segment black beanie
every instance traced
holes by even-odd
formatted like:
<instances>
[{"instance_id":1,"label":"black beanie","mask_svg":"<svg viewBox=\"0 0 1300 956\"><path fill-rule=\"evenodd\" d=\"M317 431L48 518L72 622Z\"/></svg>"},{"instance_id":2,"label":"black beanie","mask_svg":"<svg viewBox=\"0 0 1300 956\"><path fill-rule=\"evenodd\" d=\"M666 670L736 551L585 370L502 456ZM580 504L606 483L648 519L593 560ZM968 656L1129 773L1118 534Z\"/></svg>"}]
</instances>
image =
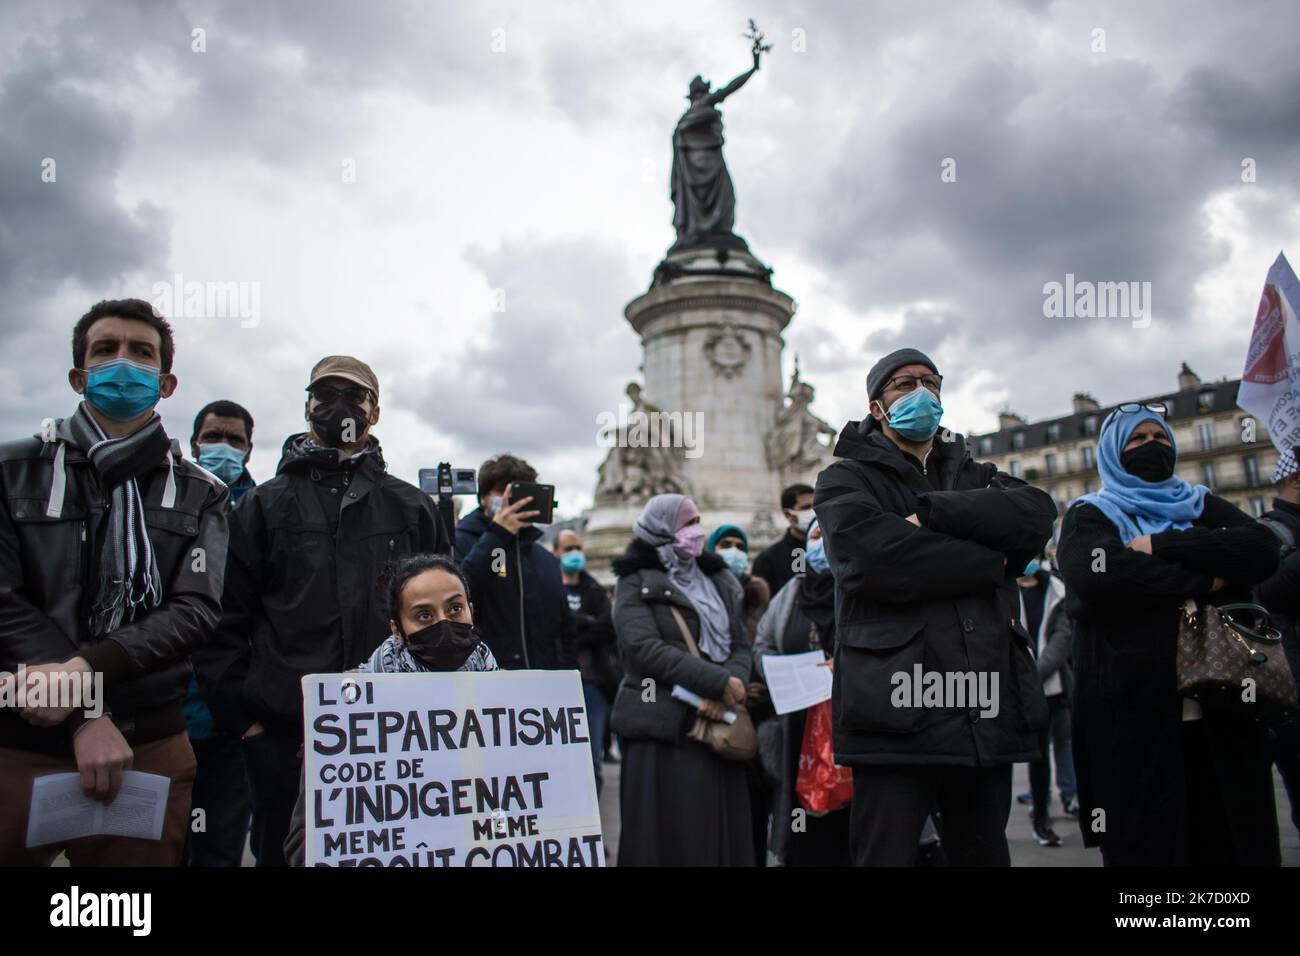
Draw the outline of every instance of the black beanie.
<instances>
[{"instance_id":1,"label":"black beanie","mask_svg":"<svg viewBox=\"0 0 1300 956\"><path fill-rule=\"evenodd\" d=\"M920 364L925 365L938 375L938 369L928 356L915 348L904 348L895 351L880 359L871 369L867 377L867 388L869 401L879 398L884 387L898 369L907 365Z\"/></svg>"}]
</instances>

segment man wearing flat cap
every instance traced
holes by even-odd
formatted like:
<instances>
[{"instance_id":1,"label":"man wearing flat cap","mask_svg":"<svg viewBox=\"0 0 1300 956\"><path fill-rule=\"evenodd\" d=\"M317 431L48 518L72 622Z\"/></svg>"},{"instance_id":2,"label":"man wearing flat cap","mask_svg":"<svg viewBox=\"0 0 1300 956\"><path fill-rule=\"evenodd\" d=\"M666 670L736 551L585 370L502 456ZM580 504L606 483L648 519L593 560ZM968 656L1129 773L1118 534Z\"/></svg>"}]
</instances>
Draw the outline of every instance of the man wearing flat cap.
<instances>
[{"instance_id":1,"label":"man wearing flat cap","mask_svg":"<svg viewBox=\"0 0 1300 956\"><path fill-rule=\"evenodd\" d=\"M282 847L300 786L300 748L303 740L301 679L305 674L339 672L360 665L388 634L387 612L376 584L388 561L422 551L450 554L450 540L427 494L387 472L378 438L370 433L380 416L378 378L367 364L350 356L328 356L311 369L304 415L310 429L286 439L275 477L249 491L241 501L232 526L221 624L211 644L194 657L201 684L219 730L241 737L253 801L252 848L259 865L284 865Z\"/></svg>"},{"instance_id":2,"label":"man wearing flat cap","mask_svg":"<svg viewBox=\"0 0 1300 956\"><path fill-rule=\"evenodd\" d=\"M1019 613L1016 579L1049 538L1057 510L1050 496L971 457L963 435L940 429L942 376L929 356L909 347L878 360L867 376L868 415L843 427L834 451L839 459L819 474L813 503L835 580L837 621L833 695L835 760L853 768L852 855L858 865L913 865L927 816L937 808L947 860L955 865L1010 865L1005 830L1010 810L1012 764L1036 758L1038 733L1047 723L1047 706Z\"/></svg>"}]
</instances>

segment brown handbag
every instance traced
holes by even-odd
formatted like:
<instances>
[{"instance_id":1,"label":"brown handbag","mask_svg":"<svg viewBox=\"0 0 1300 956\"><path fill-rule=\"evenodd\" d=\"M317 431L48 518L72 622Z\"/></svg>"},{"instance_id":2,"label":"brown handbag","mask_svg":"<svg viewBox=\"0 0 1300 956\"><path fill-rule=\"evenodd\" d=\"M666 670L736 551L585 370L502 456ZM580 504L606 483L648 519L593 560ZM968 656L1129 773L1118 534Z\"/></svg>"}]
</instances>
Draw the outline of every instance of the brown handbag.
<instances>
[{"instance_id":1,"label":"brown handbag","mask_svg":"<svg viewBox=\"0 0 1300 956\"><path fill-rule=\"evenodd\" d=\"M1280 644L1282 634L1271 626L1267 609L1255 604L1206 605L1200 608L1191 599L1184 603L1179 629L1176 662L1179 694L1260 720L1275 720L1299 709L1295 680Z\"/></svg>"},{"instance_id":2,"label":"brown handbag","mask_svg":"<svg viewBox=\"0 0 1300 956\"><path fill-rule=\"evenodd\" d=\"M691 728L688 732L688 737L703 744L724 759L743 761L751 760L758 752L757 733L747 710L742 703L731 708L737 717L730 725L724 721L714 721L702 715L697 715ZM701 657L698 647L680 611L676 606L670 605L670 610L692 656Z\"/></svg>"}]
</instances>

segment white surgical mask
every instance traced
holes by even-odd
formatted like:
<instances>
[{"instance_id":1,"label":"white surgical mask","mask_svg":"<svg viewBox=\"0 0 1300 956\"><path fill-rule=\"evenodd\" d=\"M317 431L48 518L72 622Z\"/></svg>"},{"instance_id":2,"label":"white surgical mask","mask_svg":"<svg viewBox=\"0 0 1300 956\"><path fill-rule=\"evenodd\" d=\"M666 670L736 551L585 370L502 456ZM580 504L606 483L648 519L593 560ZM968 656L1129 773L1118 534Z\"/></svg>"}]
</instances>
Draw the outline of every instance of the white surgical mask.
<instances>
[{"instance_id":1,"label":"white surgical mask","mask_svg":"<svg viewBox=\"0 0 1300 956\"><path fill-rule=\"evenodd\" d=\"M797 523L795 527L800 531L806 533L809 527L816 516L813 509L808 509L804 510L790 512L795 516Z\"/></svg>"}]
</instances>

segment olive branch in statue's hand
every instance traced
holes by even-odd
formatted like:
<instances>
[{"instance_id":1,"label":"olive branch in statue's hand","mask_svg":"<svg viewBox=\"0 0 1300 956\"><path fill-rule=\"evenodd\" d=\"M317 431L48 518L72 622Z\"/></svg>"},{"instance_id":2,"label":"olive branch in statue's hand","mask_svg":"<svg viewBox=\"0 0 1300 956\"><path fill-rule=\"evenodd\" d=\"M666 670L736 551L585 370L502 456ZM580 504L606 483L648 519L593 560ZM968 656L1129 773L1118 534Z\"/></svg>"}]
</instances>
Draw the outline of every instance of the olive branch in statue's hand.
<instances>
[{"instance_id":1,"label":"olive branch in statue's hand","mask_svg":"<svg viewBox=\"0 0 1300 956\"><path fill-rule=\"evenodd\" d=\"M752 41L752 51L754 63L754 69L759 69L760 54L772 51L772 45L763 43L765 36L758 28L753 18L749 18L747 32L741 36Z\"/></svg>"}]
</instances>

